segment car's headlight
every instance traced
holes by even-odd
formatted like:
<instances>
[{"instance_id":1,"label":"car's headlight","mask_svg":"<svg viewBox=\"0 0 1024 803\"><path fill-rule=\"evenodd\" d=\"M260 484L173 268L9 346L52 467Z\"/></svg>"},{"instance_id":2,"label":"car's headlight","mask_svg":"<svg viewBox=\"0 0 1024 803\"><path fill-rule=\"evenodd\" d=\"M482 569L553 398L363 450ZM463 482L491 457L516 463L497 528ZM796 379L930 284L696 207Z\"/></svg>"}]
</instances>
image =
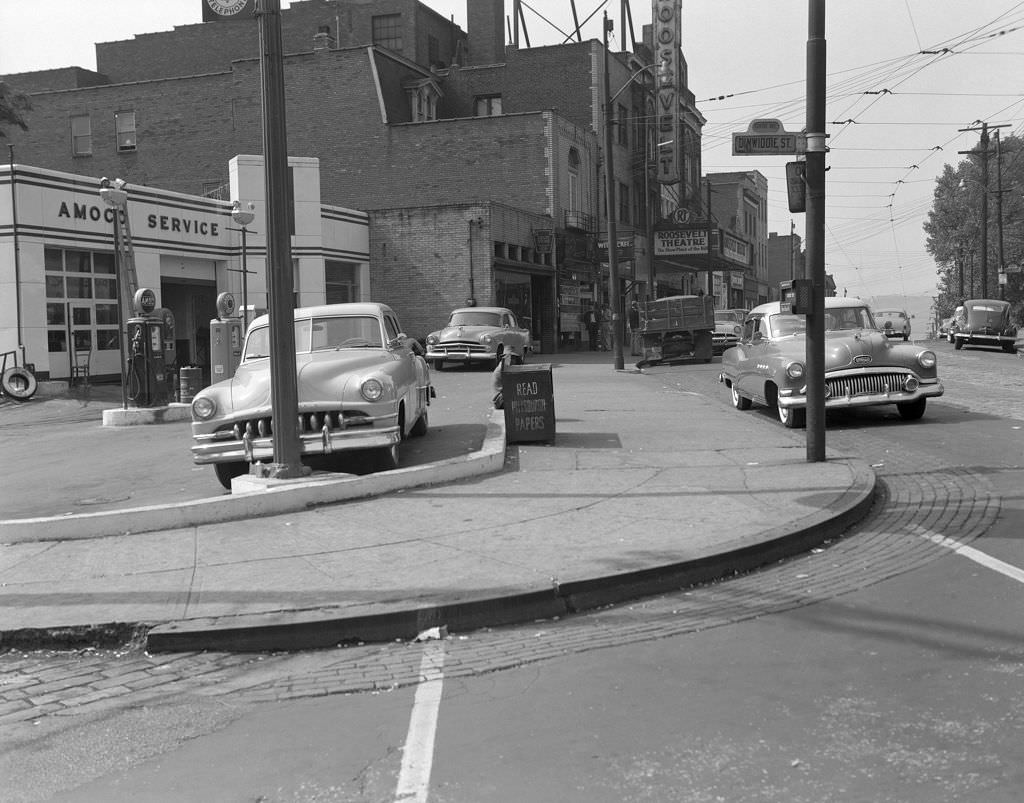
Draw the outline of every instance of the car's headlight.
<instances>
[{"instance_id":1,"label":"car's headlight","mask_svg":"<svg viewBox=\"0 0 1024 803\"><path fill-rule=\"evenodd\" d=\"M937 359L934 352L925 350L918 355L918 362L922 367L931 369L935 367L937 363Z\"/></svg>"},{"instance_id":2,"label":"car's headlight","mask_svg":"<svg viewBox=\"0 0 1024 803\"><path fill-rule=\"evenodd\" d=\"M432 333L427 336L426 341L427 345L435 345L439 342L439 338L437 334Z\"/></svg>"},{"instance_id":3,"label":"car's headlight","mask_svg":"<svg viewBox=\"0 0 1024 803\"><path fill-rule=\"evenodd\" d=\"M371 378L366 380L361 384L360 389L361 394L367 401L374 402L379 401L384 395L384 385L379 379Z\"/></svg>"},{"instance_id":4,"label":"car's headlight","mask_svg":"<svg viewBox=\"0 0 1024 803\"><path fill-rule=\"evenodd\" d=\"M786 373L787 377L794 380L798 380L804 377L805 373L805 368L803 364L799 362L792 362L786 368Z\"/></svg>"},{"instance_id":5,"label":"car's headlight","mask_svg":"<svg viewBox=\"0 0 1024 803\"><path fill-rule=\"evenodd\" d=\"M486 344L490 344L494 337L490 334L484 334L480 339L482 343Z\"/></svg>"},{"instance_id":6,"label":"car's headlight","mask_svg":"<svg viewBox=\"0 0 1024 803\"><path fill-rule=\"evenodd\" d=\"M212 398L204 396L199 396L193 400L191 408L193 416L200 420L207 420L213 417L217 411L217 406L215 402Z\"/></svg>"}]
</instances>

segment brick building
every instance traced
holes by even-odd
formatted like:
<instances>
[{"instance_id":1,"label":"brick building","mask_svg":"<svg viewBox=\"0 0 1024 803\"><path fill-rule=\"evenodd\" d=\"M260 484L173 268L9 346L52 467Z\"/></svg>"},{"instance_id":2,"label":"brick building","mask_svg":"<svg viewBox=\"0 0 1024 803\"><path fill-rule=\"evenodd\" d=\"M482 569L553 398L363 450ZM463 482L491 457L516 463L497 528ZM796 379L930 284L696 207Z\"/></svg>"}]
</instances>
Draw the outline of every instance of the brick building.
<instances>
[{"instance_id":1,"label":"brick building","mask_svg":"<svg viewBox=\"0 0 1024 803\"><path fill-rule=\"evenodd\" d=\"M421 337L441 324L450 309L468 302L507 305L529 320L544 352L575 341L581 310L605 296L608 280L597 249L607 206L617 218L619 241L632 241L621 260L622 289L636 295L694 289L693 266L654 259L649 232L665 211L699 203L701 117L686 86L685 61L681 61L679 184L661 187L652 179L657 145L651 70L655 66L649 25L636 53L613 53L609 68L616 196L608 206L604 186L604 46L595 39L532 49L504 44L504 0L467 1L467 32L414 0L303 0L281 14L289 154L318 159L322 203L367 212L370 232L370 271L353 293L393 305L412 335ZM11 136L18 163L81 175L112 176L134 184L228 201L230 187L227 166L236 155L263 151L257 23L249 20L197 24L96 45L97 71L73 67L5 77L10 85L31 95L30 129Z\"/></svg>"}]
</instances>

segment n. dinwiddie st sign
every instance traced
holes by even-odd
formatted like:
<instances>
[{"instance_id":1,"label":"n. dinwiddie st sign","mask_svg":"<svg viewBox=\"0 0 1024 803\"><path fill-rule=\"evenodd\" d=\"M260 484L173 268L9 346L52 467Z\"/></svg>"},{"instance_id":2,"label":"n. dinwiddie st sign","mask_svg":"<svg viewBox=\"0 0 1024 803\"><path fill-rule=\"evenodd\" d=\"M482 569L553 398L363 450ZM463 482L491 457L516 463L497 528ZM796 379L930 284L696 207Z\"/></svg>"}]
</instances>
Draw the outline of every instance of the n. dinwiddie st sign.
<instances>
[{"instance_id":1,"label":"n. dinwiddie st sign","mask_svg":"<svg viewBox=\"0 0 1024 803\"><path fill-rule=\"evenodd\" d=\"M785 130L781 121L774 119L755 119L750 123L746 132L733 132L732 137L732 155L794 155L806 152L806 135L802 132L790 132Z\"/></svg>"}]
</instances>

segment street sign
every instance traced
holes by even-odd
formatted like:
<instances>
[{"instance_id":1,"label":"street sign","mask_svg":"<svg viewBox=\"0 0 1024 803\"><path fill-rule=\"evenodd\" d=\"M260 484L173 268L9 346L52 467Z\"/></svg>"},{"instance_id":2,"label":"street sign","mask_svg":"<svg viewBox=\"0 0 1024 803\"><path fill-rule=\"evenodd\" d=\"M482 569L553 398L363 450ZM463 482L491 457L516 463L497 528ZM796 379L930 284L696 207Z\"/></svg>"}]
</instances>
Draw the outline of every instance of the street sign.
<instances>
[{"instance_id":1,"label":"street sign","mask_svg":"<svg viewBox=\"0 0 1024 803\"><path fill-rule=\"evenodd\" d=\"M732 132L732 155L793 155L806 153L806 135L802 132L790 132L785 130L780 120L773 119L756 119L750 122L747 132Z\"/></svg>"}]
</instances>

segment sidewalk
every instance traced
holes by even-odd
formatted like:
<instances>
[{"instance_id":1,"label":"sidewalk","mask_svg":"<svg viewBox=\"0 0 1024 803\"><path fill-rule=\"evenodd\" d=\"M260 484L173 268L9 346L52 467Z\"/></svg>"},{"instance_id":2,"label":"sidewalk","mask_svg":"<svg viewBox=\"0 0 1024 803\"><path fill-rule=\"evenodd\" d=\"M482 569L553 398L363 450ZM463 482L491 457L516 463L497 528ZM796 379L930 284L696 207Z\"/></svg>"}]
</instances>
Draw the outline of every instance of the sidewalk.
<instances>
[{"instance_id":1,"label":"sidewalk","mask_svg":"<svg viewBox=\"0 0 1024 803\"><path fill-rule=\"evenodd\" d=\"M503 413L485 413L479 449L384 474L296 483L261 493L204 498L189 495L143 508L135 495L118 504L112 488L132 489L133 476L118 476L116 460L96 480L97 495L107 498L102 512L0 520L0 647L144 632L147 650L259 650L328 647L344 642L410 638L429 628L445 626L452 632L555 616L724 576L796 553L835 536L867 513L875 479L866 462L830 453L825 463L807 463L804 433L788 431L763 414L732 410L727 392L712 398L686 389L687 373L713 366L614 371L608 354L573 353L536 358L552 364L557 431L553 443L513 444L506 451ZM54 479L88 473L98 449L76 450L75 440L98 429L95 420L54 423L65 443L62 453L39 452ZM181 474L167 443L180 452L181 433L166 436L175 423L152 427L152 465ZM0 407L0 429L14 431L8 412ZM104 436L115 454L119 434L103 430ZM433 427L423 442L446 445Z\"/></svg>"}]
</instances>

